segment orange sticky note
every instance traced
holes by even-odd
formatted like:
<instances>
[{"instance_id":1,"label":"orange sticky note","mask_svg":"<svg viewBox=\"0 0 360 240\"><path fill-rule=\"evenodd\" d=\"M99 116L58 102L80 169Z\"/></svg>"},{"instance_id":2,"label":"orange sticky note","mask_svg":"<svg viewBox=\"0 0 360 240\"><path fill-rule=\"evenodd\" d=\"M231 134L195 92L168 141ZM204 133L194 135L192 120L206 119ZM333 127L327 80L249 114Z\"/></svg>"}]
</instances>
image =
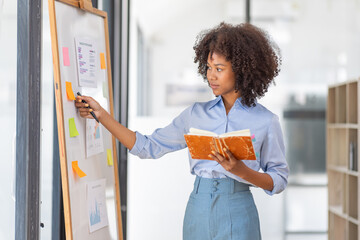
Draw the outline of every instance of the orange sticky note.
<instances>
[{"instance_id":1,"label":"orange sticky note","mask_svg":"<svg viewBox=\"0 0 360 240\"><path fill-rule=\"evenodd\" d=\"M113 159L111 149L107 149L107 162L108 166L113 166Z\"/></svg>"},{"instance_id":2,"label":"orange sticky note","mask_svg":"<svg viewBox=\"0 0 360 240\"><path fill-rule=\"evenodd\" d=\"M100 53L100 63L101 69L106 69L105 56L105 54L104 53Z\"/></svg>"},{"instance_id":3,"label":"orange sticky note","mask_svg":"<svg viewBox=\"0 0 360 240\"><path fill-rule=\"evenodd\" d=\"M62 49L63 55L63 65L66 66L70 66L69 51L67 47L63 47Z\"/></svg>"},{"instance_id":4,"label":"orange sticky note","mask_svg":"<svg viewBox=\"0 0 360 240\"><path fill-rule=\"evenodd\" d=\"M72 88L72 83L70 82L65 82L66 84L66 91L68 100L75 100L75 98Z\"/></svg>"},{"instance_id":5,"label":"orange sticky note","mask_svg":"<svg viewBox=\"0 0 360 240\"><path fill-rule=\"evenodd\" d=\"M72 161L72 166L73 170L77 173L77 175L81 178L87 175L82 171L78 165L78 161Z\"/></svg>"}]
</instances>

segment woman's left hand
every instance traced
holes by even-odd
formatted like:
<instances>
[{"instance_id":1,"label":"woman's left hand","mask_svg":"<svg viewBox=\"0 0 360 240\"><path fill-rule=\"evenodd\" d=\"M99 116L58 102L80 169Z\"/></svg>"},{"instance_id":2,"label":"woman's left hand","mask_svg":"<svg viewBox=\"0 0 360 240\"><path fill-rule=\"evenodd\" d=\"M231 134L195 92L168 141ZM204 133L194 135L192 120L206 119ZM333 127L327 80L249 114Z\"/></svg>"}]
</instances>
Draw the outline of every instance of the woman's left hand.
<instances>
[{"instance_id":1,"label":"woman's left hand","mask_svg":"<svg viewBox=\"0 0 360 240\"><path fill-rule=\"evenodd\" d=\"M241 159L236 159L232 153L226 148L222 149L227 157L223 156L218 152L212 151L212 154L208 155L213 159L223 166L224 169L254 185L262 188L269 191L273 191L274 183L271 176L269 174L256 171L246 166L246 165ZM213 143L212 149L216 149Z\"/></svg>"},{"instance_id":2,"label":"woman's left hand","mask_svg":"<svg viewBox=\"0 0 360 240\"><path fill-rule=\"evenodd\" d=\"M212 159L216 161L223 166L224 169L242 178L243 178L246 173L248 169L248 167L244 164L245 163L241 160L236 159L230 151L226 148L223 149L223 150L227 156L229 158L227 158L223 156L219 153L214 151L211 152L213 153L209 155Z\"/></svg>"}]
</instances>

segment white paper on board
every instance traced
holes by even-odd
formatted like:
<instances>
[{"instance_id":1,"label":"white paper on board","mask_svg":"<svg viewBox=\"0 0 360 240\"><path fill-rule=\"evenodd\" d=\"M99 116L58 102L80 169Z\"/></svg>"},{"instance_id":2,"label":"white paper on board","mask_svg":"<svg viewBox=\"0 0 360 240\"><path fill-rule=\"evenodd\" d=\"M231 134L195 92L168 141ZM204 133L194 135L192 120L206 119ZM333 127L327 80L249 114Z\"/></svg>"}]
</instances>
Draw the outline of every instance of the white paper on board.
<instances>
[{"instance_id":1,"label":"white paper on board","mask_svg":"<svg viewBox=\"0 0 360 240\"><path fill-rule=\"evenodd\" d=\"M99 123L94 119L86 119L86 154L87 158L96 154L100 153L104 151L103 142L103 138L102 125Z\"/></svg>"},{"instance_id":2,"label":"white paper on board","mask_svg":"<svg viewBox=\"0 0 360 240\"><path fill-rule=\"evenodd\" d=\"M75 38L77 67L78 71L78 76L79 86L84 87L88 87L97 88L97 73L99 68L98 65L98 59L97 55L98 55L96 47L94 40L87 38Z\"/></svg>"},{"instance_id":3,"label":"white paper on board","mask_svg":"<svg viewBox=\"0 0 360 240\"><path fill-rule=\"evenodd\" d=\"M106 198L105 191L106 183L106 179L100 179L95 181L89 182L87 184L87 202L88 208L89 228L91 233L104 227L108 225L108 218L106 204Z\"/></svg>"}]
</instances>

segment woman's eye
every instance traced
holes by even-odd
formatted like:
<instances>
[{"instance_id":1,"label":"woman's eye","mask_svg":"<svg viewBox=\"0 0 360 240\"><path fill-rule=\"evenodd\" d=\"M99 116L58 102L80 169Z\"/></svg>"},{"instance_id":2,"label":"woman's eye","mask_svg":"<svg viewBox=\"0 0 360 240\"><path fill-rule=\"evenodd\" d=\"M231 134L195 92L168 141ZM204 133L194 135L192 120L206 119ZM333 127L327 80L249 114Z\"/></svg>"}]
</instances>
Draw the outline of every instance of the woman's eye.
<instances>
[{"instance_id":1,"label":"woman's eye","mask_svg":"<svg viewBox=\"0 0 360 240\"><path fill-rule=\"evenodd\" d=\"M222 69L218 68L217 67L217 71L220 72L222 71Z\"/></svg>"},{"instance_id":2,"label":"woman's eye","mask_svg":"<svg viewBox=\"0 0 360 240\"><path fill-rule=\"evenodd\" d=\"M211 70L211 66L210 68L208 65L207 70Z\"/></svg>"}]
</instances>

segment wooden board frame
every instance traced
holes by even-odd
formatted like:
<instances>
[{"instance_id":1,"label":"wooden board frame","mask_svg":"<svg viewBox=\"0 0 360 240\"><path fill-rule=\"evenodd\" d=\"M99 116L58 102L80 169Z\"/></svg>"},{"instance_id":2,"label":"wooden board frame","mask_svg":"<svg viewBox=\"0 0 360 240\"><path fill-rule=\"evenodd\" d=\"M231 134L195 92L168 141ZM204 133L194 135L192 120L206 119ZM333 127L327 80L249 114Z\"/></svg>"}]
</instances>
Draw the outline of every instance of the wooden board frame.
<instances>
[{"instance_id":1,"label":"wooden board frame","mask_svg":"<svg viewBox=\"0 0 360 240\"><path fill-rule=\"evenodd\" d=\"M104 21L106 52L106 59L108 82L108 86L110 107L110 114L114 118L113 101L112 78L111 73L110 50L109 43L108 20L107 13L92 7L91 0L48 0L49 6L49 12L52 48L54 78L54 83L56 107L59 147L60 161L61 177L63 197L64 213L66 239L71 240L73 239L71 214L67 162L65 140L64 119L63 115L62 94L61 89L60 66L57 32L55 9L55 1L61 2L83 10L99 16L103 17ZM115 182L115 194L117 225L118 240L123 240L122 219L121 214L120 189L118 171L118 166L116 144L116 140L114 136L112 136L113 165Z\"/></svg>"}]
</instances>

